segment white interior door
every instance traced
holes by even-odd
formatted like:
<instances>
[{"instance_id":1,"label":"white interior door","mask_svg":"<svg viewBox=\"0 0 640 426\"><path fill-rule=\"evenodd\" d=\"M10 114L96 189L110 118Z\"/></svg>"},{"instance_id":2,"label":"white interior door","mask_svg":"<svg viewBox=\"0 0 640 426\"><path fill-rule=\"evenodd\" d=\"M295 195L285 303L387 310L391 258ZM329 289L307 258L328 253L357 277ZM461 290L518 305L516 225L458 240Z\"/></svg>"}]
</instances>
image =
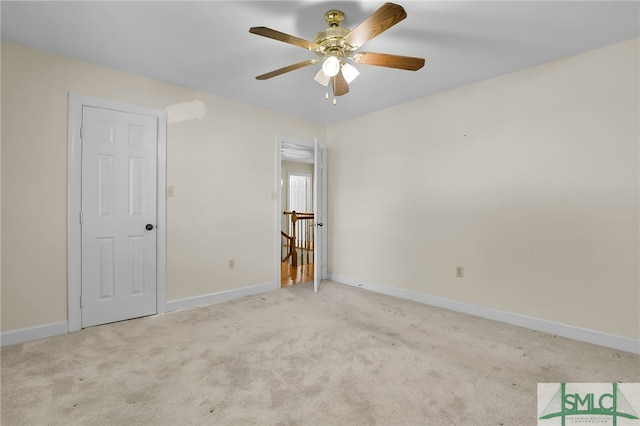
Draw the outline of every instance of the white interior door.
<instances>
[{"instance_id":1,"label":"white interior door","mask_svg":"<svg viewBox=\"0 0 640 426\"><path fill-rule=\"evenodd\" d=\"M81 325L85 327L153 314L157 313L156 240L156 219L158 118L152 116L107 109L83 106L82 115L82 178L81 213L82 265L81 282Z\"/></svg>"},{"instance_id":2,"label":"white interior door","mask_svg":"<svg viewBox=\"0 0 640 426\"><path fill-rule=\"evenodd\" d=\"M289 211L295 211L299 213L307 213L311 211L312 199L312 192L311 184L312 178L311 174L292 172L288 172L288 199L289 197L288 208Z\"/></svg>"},{"instance_id":3,"label":"white interior door","mask_svg":"<svg viewBox=\"0 0 640 426\"><path fill-rule=\"evenodd\" d=\"M313 194L314 200L313 204L314 208L315 230L314 241L314 293L318 292L323 275L325 255L324 242L324 220L325 204L326 198L324 193L326 189L324 186L326 182L325 158L325 152L316 138L314 141L314 174L313 183L314 189Z\"/></svg>"}]
</instances>

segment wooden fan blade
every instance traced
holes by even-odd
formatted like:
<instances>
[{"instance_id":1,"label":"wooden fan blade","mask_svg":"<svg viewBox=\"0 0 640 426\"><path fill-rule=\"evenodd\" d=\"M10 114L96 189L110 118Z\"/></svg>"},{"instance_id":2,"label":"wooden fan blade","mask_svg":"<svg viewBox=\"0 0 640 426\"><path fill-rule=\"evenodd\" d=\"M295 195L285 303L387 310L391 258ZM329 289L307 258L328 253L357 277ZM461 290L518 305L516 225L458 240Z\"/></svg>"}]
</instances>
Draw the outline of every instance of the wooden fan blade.
<instances>
[{"instance_id":1,"label":"wooden fan blade","mask_svg":"<svg viewBox=\"0 0 640 426\"><path fill-rule=\"evenodd\" d=\"M279 75L311 65L315 64L320 61L317 59L312 59L304 61L298 63L287 66L270 72L257 76L256 77L257 80L265 80Z\"/></svg>"},{"instance_id":2,"label":"wooden fan blade","mask_svg":"<svg viewBox=\"0 0 640 426\"><path fill-rule=\"evenodd\" d=\"M320 46L312 42L275 30L265 27L253 27L249 29L249 32L254 34L273 39L287 43L300 47L313 51L320 49Z\"/></svg>"},{"instance_id":3,"label":"wooden fan blade","mask_svg":"<svg viewBox=\"0 0 640 426\"><path fill-rule=\"evenodd\" d=\"M425 58L412 57L388 54L368 52L361 52L354 55L352 58L356 63L401 69L414 71L418 70L424 66L425 62Z\"/></svg>"},{"instance_id":4,"label":"wooden fan blade","mask_svg":"<svg viewBox=\"0 0 640 426\"><path fill-rule=\"evenodd\" d=\"M345 43L356 49L360 47L365 43L404 19L407 15L403 7L399 5L391 3L386 3L382 6L344 37Z\"/></svg>"},{"instance_id":5,"label":"wooden fan blade","mask_svg":"<svg viewBox=\"0 0 640 426\"><path fill-rule=\"evenodd\" d=\"M337 75L333 77L333 90L334 96L341 96L349 92L349 88L348 84L343 75L341 69Z\"/></svg>"}]
</instances>

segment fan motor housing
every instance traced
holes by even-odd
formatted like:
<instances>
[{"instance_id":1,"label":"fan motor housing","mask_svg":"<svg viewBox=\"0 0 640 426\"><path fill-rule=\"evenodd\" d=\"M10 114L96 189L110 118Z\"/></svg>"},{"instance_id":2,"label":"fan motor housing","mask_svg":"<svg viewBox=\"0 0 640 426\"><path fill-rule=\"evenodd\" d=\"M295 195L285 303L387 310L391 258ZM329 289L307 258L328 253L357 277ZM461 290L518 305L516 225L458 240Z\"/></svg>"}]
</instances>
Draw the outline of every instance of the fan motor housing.
<instances>
[{"instance_id":1,"label":"fan motor housing","mask_svg":"<svg viewBox=\"0 0 640 426\"><path fill-rule=\"evenodd\" d=\"M341 40L350 32L348 29L342 27L336 26L327 28L317 33L312 41L322 47L324 52L331 51L340 51L345 47Z\"/></svg>"},{"instance_id":2,"label":"fan motor housing","mask_svg":"<svg viewBox=\"0 0 640 426\"><path fill-rule=\"evenodd\" d=\"M334 55L341 59L345 58L351 52L346 47L342 39L351 31L340 26L341 23L344 19L344 13L336 9L325 12L324 18L329 27L317 33L312 41L321 47L321 50L316 52L319 56L324 57L328 54Z\"/></svg>"}]
</instances>

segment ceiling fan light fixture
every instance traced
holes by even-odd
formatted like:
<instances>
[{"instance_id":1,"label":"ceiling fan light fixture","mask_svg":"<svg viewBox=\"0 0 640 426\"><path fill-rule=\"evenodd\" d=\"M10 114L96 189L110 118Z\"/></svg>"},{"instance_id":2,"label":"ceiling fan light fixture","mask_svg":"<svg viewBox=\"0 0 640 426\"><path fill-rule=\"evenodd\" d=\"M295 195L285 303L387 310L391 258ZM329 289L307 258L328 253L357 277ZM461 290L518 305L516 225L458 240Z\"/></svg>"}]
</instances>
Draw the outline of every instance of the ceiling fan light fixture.
<instances>
[{"instance_id":1,"label":"ceiling fan light fixture","mask_svg":"<svg viewBox=\"0 0 640 426\"><path fill-rule=\"evenodd\" d=\"M330 81L330 77L324 73L325 72L321 69L320 69L314 78L315 81L324 86L327 86Z\"/></svg>"},{"instance_id":2,"label":"ceiling fan light fixture","mask_svg":"<svg viewBox=\"0 0 640 426\"><path fill-rule=\"evenodd\" d=\"M324 16L329 27L317 32L312 41L307 40L265 27L250 27L249 32L258 35L300 47L315 53L320 59L311 59L297 63L257 76L257 80L264 80L311 65L321 62L321 68L313 79L326 88L325 99L329 99L329 85L331 84L334 97L333 104L337 104L335 97L346 95L349 91L349 85L360 73L356 68L345 62L350 59L353 63L416 71L424 66L425 60L421 58L374 52L356 52L362 45L395 25L407 17L406 12L402 6L388 2L380 7L352 30L342 27L341 23L344 19L344 14L338 10L330 10Z\"/></svg>"},{"instance_id":3,"label":"ceiling fan light fixture","mask_svg":"<svg viewBox=\"0 0 640 426\"><path fill-rule=\"evenodd\" d=\"M355 67L347 63L345 63L342 67L342 73L347 83L350 84L360 73Z\"/></svg>"},{"instance_id":4,"label":"ceiling fan light fixture","mask_svg":"<svg viewBox=\"0 0 640 426\"><path fill-rule=\"evenodd\" d=\"M327 56L322 65L322 71L329 77L333 77L339 73L340 69L340 65L341 67L340 60L335 56L331 55Z\"/></svg>"}]
</instances>

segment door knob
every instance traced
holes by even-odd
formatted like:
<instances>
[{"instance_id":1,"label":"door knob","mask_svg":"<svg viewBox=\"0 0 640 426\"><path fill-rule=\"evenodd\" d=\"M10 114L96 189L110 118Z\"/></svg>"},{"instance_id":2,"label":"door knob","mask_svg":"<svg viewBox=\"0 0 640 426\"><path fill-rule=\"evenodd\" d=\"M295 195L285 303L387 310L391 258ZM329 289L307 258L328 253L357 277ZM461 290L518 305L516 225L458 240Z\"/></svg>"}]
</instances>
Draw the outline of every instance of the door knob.
<instances>
[{"instance_id":1,"label":"door knob","mask_svg":"<svg viewBox=\"0 0 640 426\"><path fill-rule=\"evenodd\" d=\"M318 223L317 226L322 227L323 225L323 223Z\"/></svg>"},{"instance_id":2,"label":"door knob","mask_svg":"<svg viewBox=\"0 0 640 426\"><path fill-rule=\"evenodd\" d=\"M145 226L146 230L150 230L149 231L153 229L155 227L151 224L148 224Z\"/></svg>"}]
</instances>

